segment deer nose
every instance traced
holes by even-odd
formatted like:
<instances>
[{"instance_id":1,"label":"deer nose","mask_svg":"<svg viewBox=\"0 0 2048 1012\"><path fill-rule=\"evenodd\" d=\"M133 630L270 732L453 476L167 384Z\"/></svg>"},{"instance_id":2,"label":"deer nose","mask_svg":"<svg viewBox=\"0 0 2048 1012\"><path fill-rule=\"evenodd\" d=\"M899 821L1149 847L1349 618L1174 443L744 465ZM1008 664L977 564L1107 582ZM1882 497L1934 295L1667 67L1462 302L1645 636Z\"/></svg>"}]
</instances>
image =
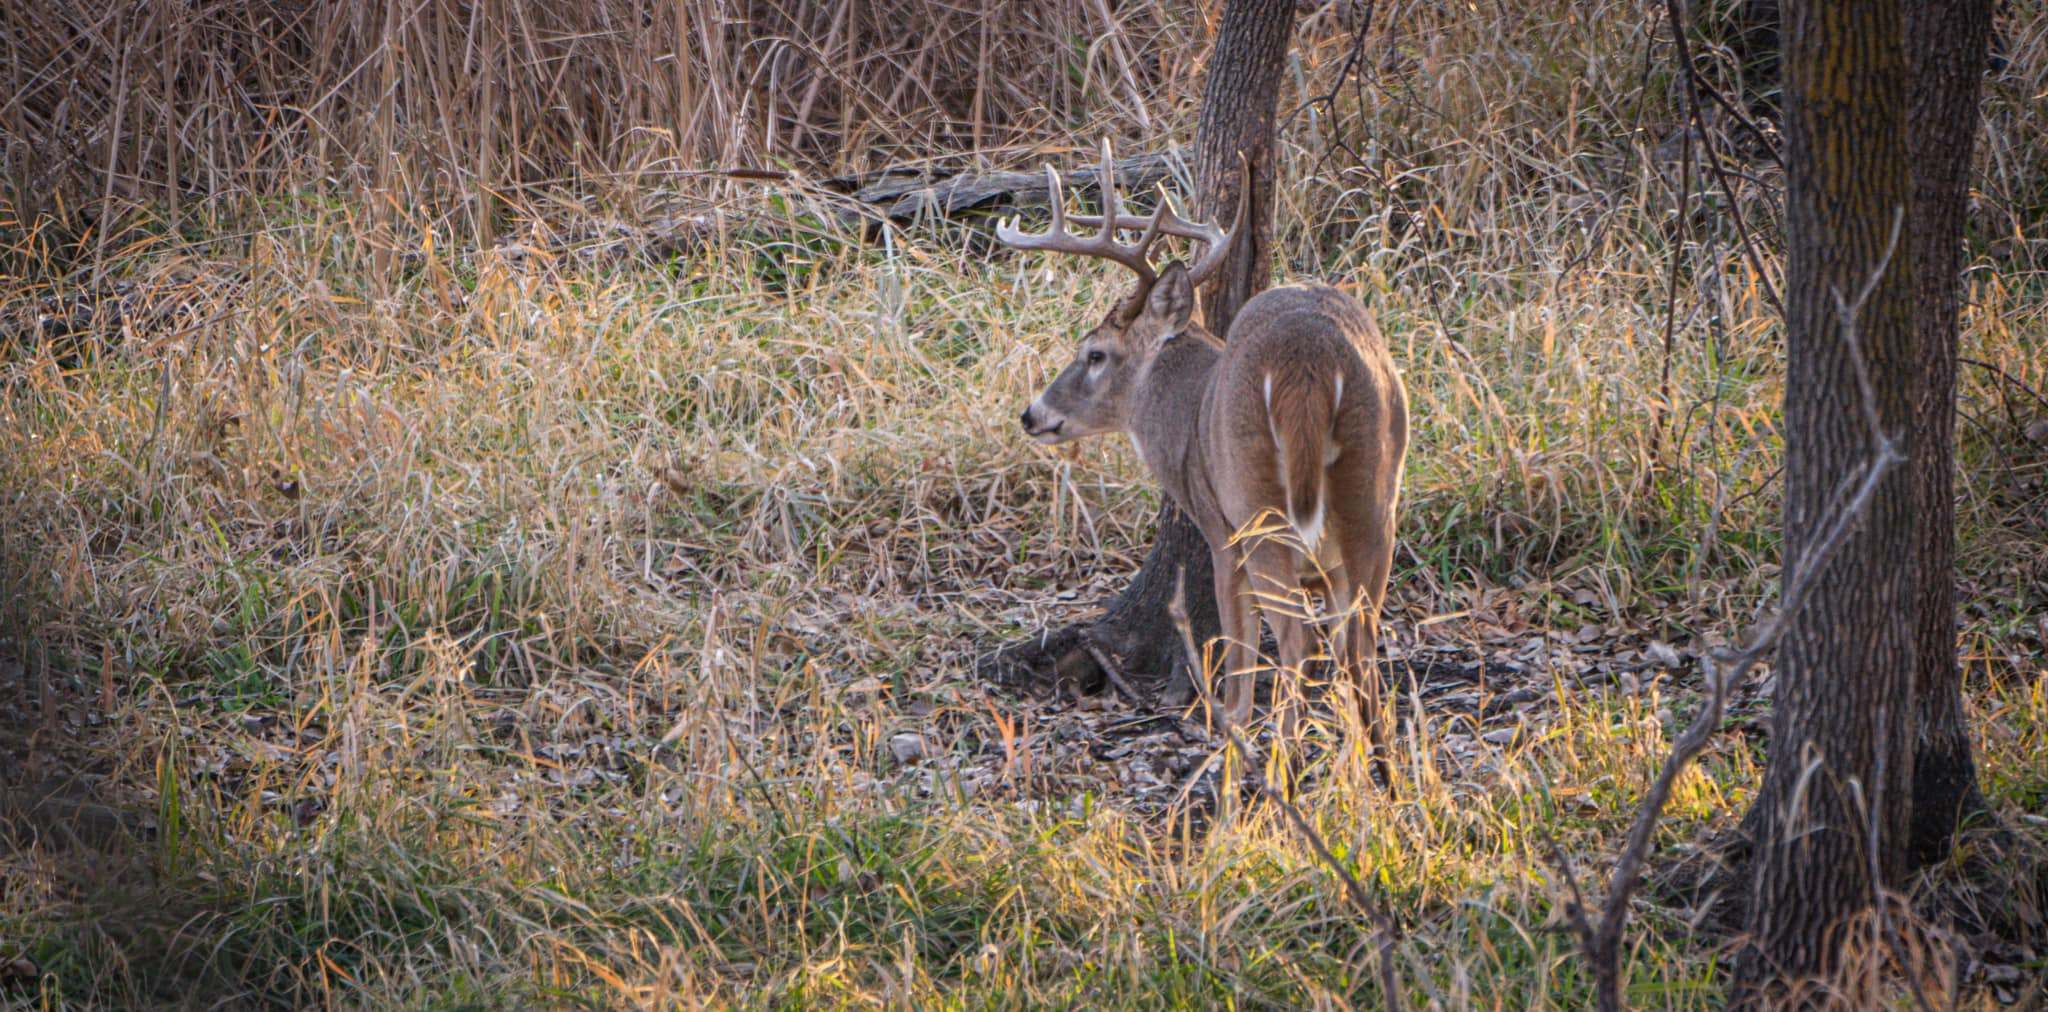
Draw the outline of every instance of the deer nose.
<instances>
[{"instance_id":1,"label":"deer nose","mask_svg":"<svg viewBox=\"0 0 2048 1012\"><path fill-rule=\"evenodd\" d=\"M1032 411L1031 407L1027 406L1020 415L1020 421L1023 428L1028 432L1034 431L1036 427L1033 422Z\"/></svg>"}]
</instances>

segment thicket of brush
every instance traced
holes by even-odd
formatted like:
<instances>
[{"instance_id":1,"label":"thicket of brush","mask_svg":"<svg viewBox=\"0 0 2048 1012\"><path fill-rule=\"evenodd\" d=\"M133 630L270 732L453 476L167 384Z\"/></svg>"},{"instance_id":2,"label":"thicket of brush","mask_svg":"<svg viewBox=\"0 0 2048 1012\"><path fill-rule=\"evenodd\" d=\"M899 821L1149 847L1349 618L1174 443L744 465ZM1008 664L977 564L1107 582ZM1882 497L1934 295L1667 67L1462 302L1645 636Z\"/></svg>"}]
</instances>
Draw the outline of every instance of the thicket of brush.
<instances>
[{"instance_id":1,"label":"thicket of brush","mask_svg":"<svg viewBox=\"0 0 2048 1012\"><path fill-rule=\"evenodd\" d=\"M71 3L31 0L0 9L7 75L0 292L0 695L8 789L44 800L43 831L0 835L0 982L10 1000L81 1003L652 1004L1372 1003L1369 933L1302 842L1265 811L1186 840L1127 769L1160 757L1090 758L1091 711L1030 705L971 684L975 653L1079 609L1136 565L1157 493L1120 443L1051 458L1015 438L1013 415L1124 282L1098 268L997 255L945 228L857 235L809 190L695 173L772 165L807 175L933 157L1008 167L1077 160L1105 133L1129 150L1187 143L1213 24L1207 4L1092 0L1039 3ZM1548 643L1512 735L1415 703L1393 794L1331 777L1303 799L1321 832L1402 921L1402 986L1445 1007L1577 1008L1587 995L1542 852L1549 837L1600 867L1689 702L1646 667L1597 691L1572 687L1573 650L1714 643L1769 600L1776 547L1775 169L1756 138L1711 116L1728 184L1685 158L1663 2L1334 3L1306 15L1283 113L1282 274L1347 284L1378 312L1409 386L1415 423L1390 626L1396 650L1459 644L1477 657ZM2027 433L2047 413L2048 17L2020 4L2004 22L1971 227L1961 452L1965 629L1987 788L2004 824L1922 883L1976 920L1918 924L1930 984L1982 1007L1997 993L1948 946L1981 927L2038 961L2048 718L2039 658L2048 647L2048 446ZM1630 998L1640 1007L1713 1008L1720 940L1659 893L1637 917ZM1757 778L1755 740L1731 733L1680 787L1662 841L1679 846L1732 823ZM672 258L616 246L651 209L720 210L728 226ZM89 809L116 831L73 841L46 826ZM1733 61L1706 44L1702 69L1737 94ZM605 257L548 238L598 234Z\"/></svg>"},{"instance_id":2,"label":"thicket of brush","mask_svg":"<svg viewBox=\"0 0 2048 1012\"><path fill-rule=\"evenodd\" d=\"M468 227L487 231L505 209L573 181L612 180L632 186L707 169L757 168L778 163L856 168L938 154L962 155L1066 134L1112 116L1133 130L1159 131L1194 74L1200 19L1192 5L1110 4L1103 0L1007 0L959 5L917 0L822 4L790 0L597 0L569 3L493 0L79 3L74 0L27 0L0 11L13 96L5 103L7 194L17 208L48 209L51 196L145 200L165 207L321 188L411 207L464 200Z\"/></svg>"}]
</instances>

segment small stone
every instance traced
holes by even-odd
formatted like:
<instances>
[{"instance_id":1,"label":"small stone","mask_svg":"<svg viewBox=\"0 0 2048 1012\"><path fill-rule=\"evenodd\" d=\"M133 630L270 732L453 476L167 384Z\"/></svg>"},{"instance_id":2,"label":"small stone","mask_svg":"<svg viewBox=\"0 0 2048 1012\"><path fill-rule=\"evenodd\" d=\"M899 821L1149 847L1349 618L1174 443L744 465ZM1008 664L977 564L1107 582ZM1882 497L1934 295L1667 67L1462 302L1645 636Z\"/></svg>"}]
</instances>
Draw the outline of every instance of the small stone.
<instances>
[{"instance_id":1,"label":"small stone","mask_svg":"<svg viewBox=\"0 0 2048 1012\"><path fill-rule=\"evenodd\" d=\"M892 736L889 742L890 751L898 763L908 765L925 757L926 745L920 735L908 731Z\"/></svg>"},{"instance_id":2,"label":"small stone","mask_svg":"<svg viewBox=\"0 0 2048 1012\"><path fill-rule=\"evenodd\" d=\"M1679 666L1681 659L1677 651L1669 644L1662 641L1652 641L1645 649L1651 660L1666 668L1675 668Z\"/></svg>"}]
</instances>

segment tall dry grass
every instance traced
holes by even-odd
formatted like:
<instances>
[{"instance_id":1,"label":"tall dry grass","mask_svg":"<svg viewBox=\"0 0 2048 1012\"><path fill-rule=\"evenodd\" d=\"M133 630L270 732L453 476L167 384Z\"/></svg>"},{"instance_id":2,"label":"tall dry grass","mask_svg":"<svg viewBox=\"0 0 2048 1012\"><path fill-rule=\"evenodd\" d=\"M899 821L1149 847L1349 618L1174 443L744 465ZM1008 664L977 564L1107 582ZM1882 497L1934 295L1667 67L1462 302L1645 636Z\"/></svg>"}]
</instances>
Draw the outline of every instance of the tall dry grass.
<instances>
[{"instance_id":1,"label":"tall dry grass","mask_svg":"<svg viewBox=\"0 0 2048 1012\"><path fill-rule=\"evenodd\" d=\"M1192 7L1079 0L953 4L916 0L837 5L773 0L607 0L569 4L498 0L278 3L32 0L0 10L11 94L0 107L6 165L4 198L27 216L104 197L157 204L174 213L187 204L340 187L366 203L459 208L468 233L486 236L511 202L570 181L613 180L633 186L707 170L774 166L856 168L941 154L962 158L1083 128L1108 117L1145 132L1175 121L1194 66L1166 54L1196 52L1205 22Z\"/></svg>"},{"instance_id":2,"label":"tall dry grass","mask_svg":"<svg viewBox=\"0 0 2048 1012\"><path fill-rule=\"evenodd\" d=\"M835 44L827 4L771 8L714 47L628 26L689 24L699 8L548 7L141 6L1 15L29 86L5 107L10 173L37 166L5 222L0 401L0 774L42 811L0 840L0 984L11 1001L122 1007L192 1004L483 1006L1373 1004L1369 939L1313 856L1264 812L1190 840L1159 812L1181 756L1092 706L1042 706L984 692L968 675L977 650L1076 612L1136 565L1157 493L1121 445L1043 455L1014 438L1014 409L1064 357L1075 319L1101 313L1122 282L1101 270L988 253L947 230L897 230L869 244L785 192L686 192L754 219L676 257L605 259L480 241L479 221L534 235L581 218L626 219L665 172L784 157L809 169L1005 146L1085 150L1095 134L1183 143L1207 31L1198 11L1160 4L1019 6L1009 16L1043 37L983 42L973 10L909 3L853 7ZM1685 685L1648 667L1586 689L1586 650L1699 649L1769 600L1775 554L1777 332L1715 186L1701 175L1681 220L1662 3L1374 4L1363 77L1332 92L1360 11L1332 5L1307 19L1285 128L1281 274L1348 284L1381 316L1416 415L1389 638L1406 659L1440 648L1525 666L1470 689L1477 714L1411 682L1398 794L1328 778L1303 798L1311 818L1403 923L1398 972L1415 1005L1574 1009L1587 996L1542 848L1554 836L1590 868L1609 853L1685 707ZM1924 888L1968 895L2019 946L2038 946L2045 749L2042 446L2025 437L2046 388L2038 95L2048 74L2048 20L2023 12L2005 26L2010 65L1991 83L1965 342L1963 474L1967 650L1987 787L2013 833L1983 835ZM1719 950L1678 896L1647 898L1630 941L1631 1001L1650 1008L1714 1008ZM1754 740L1732 732L1677 790L1660 865L1740 813L1756 773ZM1744 161L1735 194L1770 258L1772 169ZM124 38L162 38L182 69L150 85ZM808 112L759 97L780 58L781 82L825 81ZM18 161L19 138L65 134L87 135L76 157ZM1991 979L1939 951L1966 1008L1992 1005ZM450 71L488 28L494 71ZM695 132L651 133L687 93ZM102 840L61 833L90 810L115 827Z\"/></svg>"}]
</instances>

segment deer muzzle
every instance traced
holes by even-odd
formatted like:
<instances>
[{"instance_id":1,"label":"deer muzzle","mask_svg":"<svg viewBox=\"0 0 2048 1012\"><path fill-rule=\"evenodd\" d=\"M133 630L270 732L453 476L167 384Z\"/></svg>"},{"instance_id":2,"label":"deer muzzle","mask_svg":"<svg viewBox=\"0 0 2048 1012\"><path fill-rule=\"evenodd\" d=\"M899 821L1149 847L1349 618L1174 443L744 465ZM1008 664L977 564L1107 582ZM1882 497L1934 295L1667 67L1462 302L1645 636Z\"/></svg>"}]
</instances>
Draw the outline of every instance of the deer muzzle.
<instances>
[{"instance_id":1,"label":"deer muzzle","mask_svg":"<svg viewBox=\"0 0 2048 1012\"><path fill-rule=\"evenodd\" d=\"M1020 421L1027 434L1036 441L1049 445L1063 441L1062 432L1066 425L1066 419L1058 413L1050 410L1038 402L1034 402L1021 413Z\"/></svg>"}]
</instances>

